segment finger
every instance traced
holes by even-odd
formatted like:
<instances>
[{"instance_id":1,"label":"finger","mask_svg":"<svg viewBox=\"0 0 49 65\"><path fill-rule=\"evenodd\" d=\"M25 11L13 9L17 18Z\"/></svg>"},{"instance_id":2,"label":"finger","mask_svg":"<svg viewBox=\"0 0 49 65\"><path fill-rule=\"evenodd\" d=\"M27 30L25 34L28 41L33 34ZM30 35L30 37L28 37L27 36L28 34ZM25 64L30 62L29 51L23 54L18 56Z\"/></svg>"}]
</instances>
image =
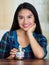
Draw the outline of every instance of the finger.
<instances>
[{"instance_id":1,"label":"finger","mask_svg":"<svg viewBox=\"0 0 49 65\"><path fill-rule=\"evenodd\" d=\"M15 52L16 53L11 52L10 51L10 55L15 55L17 53Z\"/></svg>"},{"instance_id":2,"label":"finger","mask_svg":"<svg viewBox=\"0 0 49 65\"><path fill-rule=\"evenodd\" d=\"M33 28L36 28L36 24L35 25L34 23Z\"/></svg>"},{"instance_id":3,"label":"finger","mask_svg":"<svg viewBox=\"0 0 49 65\"><path fill-rule=\"evenodd\" d=\"M10 50L12 51L16 51L17 53L18 49L13 48L13 49Z\"/></svg>"},{"instance_id":4,"label":"finger","mask_svg":"<svg viewBox=\"0 0 49 65\"><path fill-rule=\"evenodd\" d=\"M13 48L13 50L17 50L19 49Z\"/></svg>"},{"instance_id":5,"label":"finger","mask_svg":"<svg viewBox=\"0 0 49 65\"><path fill-rule=\"evenodd\" d=\"M11 54L17 54L15 53L19 50L13 49L12 49L10 53Z\"/></svg>"},{"instance_id":6,"label":"finger","mask_svg":"<svg viewBox=\"0 0 49 65\"><path fill-rule=\"evenodd\" d=\"M9 55L13 58L16 56L14 55Z\"/></svg>"},{"instance_id":7,"label":"finger","mask_svg":"<svg viewBox=\"0 0 49 65\"><path fill-rule=\"evenodd\" d=\"M16 51L11 51L10 54L16 54Z\"/></svg>"},{"instance_id":8,"label":"finger","mask_svg":"<svg viewBox=\"0 0 49 65\"><path fill-rule=\"evenodd\" d=\"M14 50L9 53L11 54L16 54L17 51L14 51Z\"/></svg>"}]
</instances>

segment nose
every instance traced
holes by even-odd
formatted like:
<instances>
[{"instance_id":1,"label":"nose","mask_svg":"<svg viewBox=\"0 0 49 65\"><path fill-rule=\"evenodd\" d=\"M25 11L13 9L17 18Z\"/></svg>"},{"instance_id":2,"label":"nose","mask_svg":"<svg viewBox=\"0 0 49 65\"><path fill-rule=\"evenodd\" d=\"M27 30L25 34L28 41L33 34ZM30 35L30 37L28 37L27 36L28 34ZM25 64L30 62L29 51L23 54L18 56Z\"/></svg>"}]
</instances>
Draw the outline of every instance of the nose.
<instances>
[{"instance_id":1,"label":"nose","mask_svg":"<svg viewBox=\"0 0 49 65\"><path fill-rule=\"evenodd\" d=\"M24 24L27 24L28 20L27 18L24 18Z\"/></svg>"}]
</instances>

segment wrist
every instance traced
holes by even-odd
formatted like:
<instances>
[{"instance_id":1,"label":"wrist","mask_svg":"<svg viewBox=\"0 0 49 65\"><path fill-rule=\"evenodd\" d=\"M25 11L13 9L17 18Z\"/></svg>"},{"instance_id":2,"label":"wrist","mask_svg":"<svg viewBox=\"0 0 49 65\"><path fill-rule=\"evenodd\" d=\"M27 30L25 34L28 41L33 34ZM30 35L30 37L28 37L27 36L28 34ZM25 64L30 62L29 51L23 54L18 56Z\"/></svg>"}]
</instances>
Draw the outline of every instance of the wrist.
<instances>
[{"instance_id":1,"label":"wrist","mask_svg":"<svg viewBox=\"0 0 49 65\"><path fill-rule=\"evenodd\" d=\"M32 32L28 32L27 34L29 37L33 36L33 33Z\"/></svg>"},{"instance_id":2,"label":"wrist","mask_svg":"<svg viewBox=\"0 0 49 65\"><path fill-rule=\"evenodd\" d=\"M7 59L14 59L14 55L9 55L11 56L7 57Z\"/></svg>"}]
</instances>

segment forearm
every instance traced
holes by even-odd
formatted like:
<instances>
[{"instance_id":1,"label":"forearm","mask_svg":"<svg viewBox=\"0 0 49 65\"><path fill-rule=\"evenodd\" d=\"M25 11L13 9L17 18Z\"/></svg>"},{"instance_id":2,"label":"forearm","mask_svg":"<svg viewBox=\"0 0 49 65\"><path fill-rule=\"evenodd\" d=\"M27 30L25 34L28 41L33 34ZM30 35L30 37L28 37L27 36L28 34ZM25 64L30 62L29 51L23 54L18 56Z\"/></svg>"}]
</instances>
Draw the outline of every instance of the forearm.
<instances>
[{"instance_id":1,"label":"forearm","mask_svg":"<svg viewBox=\"0 0 49 65\"><path fill-rule=\"evenodd\" d=\"M43 49L36 40L33 35L34 34L30 34L29 32L28 36L30 43L31 47L33 52L37 59L38 58L43 58L44 56L44 50Z\"/></svg>"}]
</instances>

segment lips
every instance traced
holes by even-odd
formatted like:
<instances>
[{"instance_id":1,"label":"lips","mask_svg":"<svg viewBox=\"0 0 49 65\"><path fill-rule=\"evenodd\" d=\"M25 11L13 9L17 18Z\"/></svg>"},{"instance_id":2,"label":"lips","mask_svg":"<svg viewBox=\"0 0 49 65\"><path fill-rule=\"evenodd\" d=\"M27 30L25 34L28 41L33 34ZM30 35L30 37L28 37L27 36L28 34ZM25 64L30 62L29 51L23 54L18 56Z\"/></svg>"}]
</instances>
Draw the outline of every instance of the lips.
<instances>
[{"instance_id":1,"label":"lips","mask_svg":"<svg viewBox=\"0 0 49 65\"><path fill-rule=\"evenodd\" d=\"M27 28L31 25L31 23L27 24L22 25L24 26L22 27Z\"/></svg>"}]
</instances>

